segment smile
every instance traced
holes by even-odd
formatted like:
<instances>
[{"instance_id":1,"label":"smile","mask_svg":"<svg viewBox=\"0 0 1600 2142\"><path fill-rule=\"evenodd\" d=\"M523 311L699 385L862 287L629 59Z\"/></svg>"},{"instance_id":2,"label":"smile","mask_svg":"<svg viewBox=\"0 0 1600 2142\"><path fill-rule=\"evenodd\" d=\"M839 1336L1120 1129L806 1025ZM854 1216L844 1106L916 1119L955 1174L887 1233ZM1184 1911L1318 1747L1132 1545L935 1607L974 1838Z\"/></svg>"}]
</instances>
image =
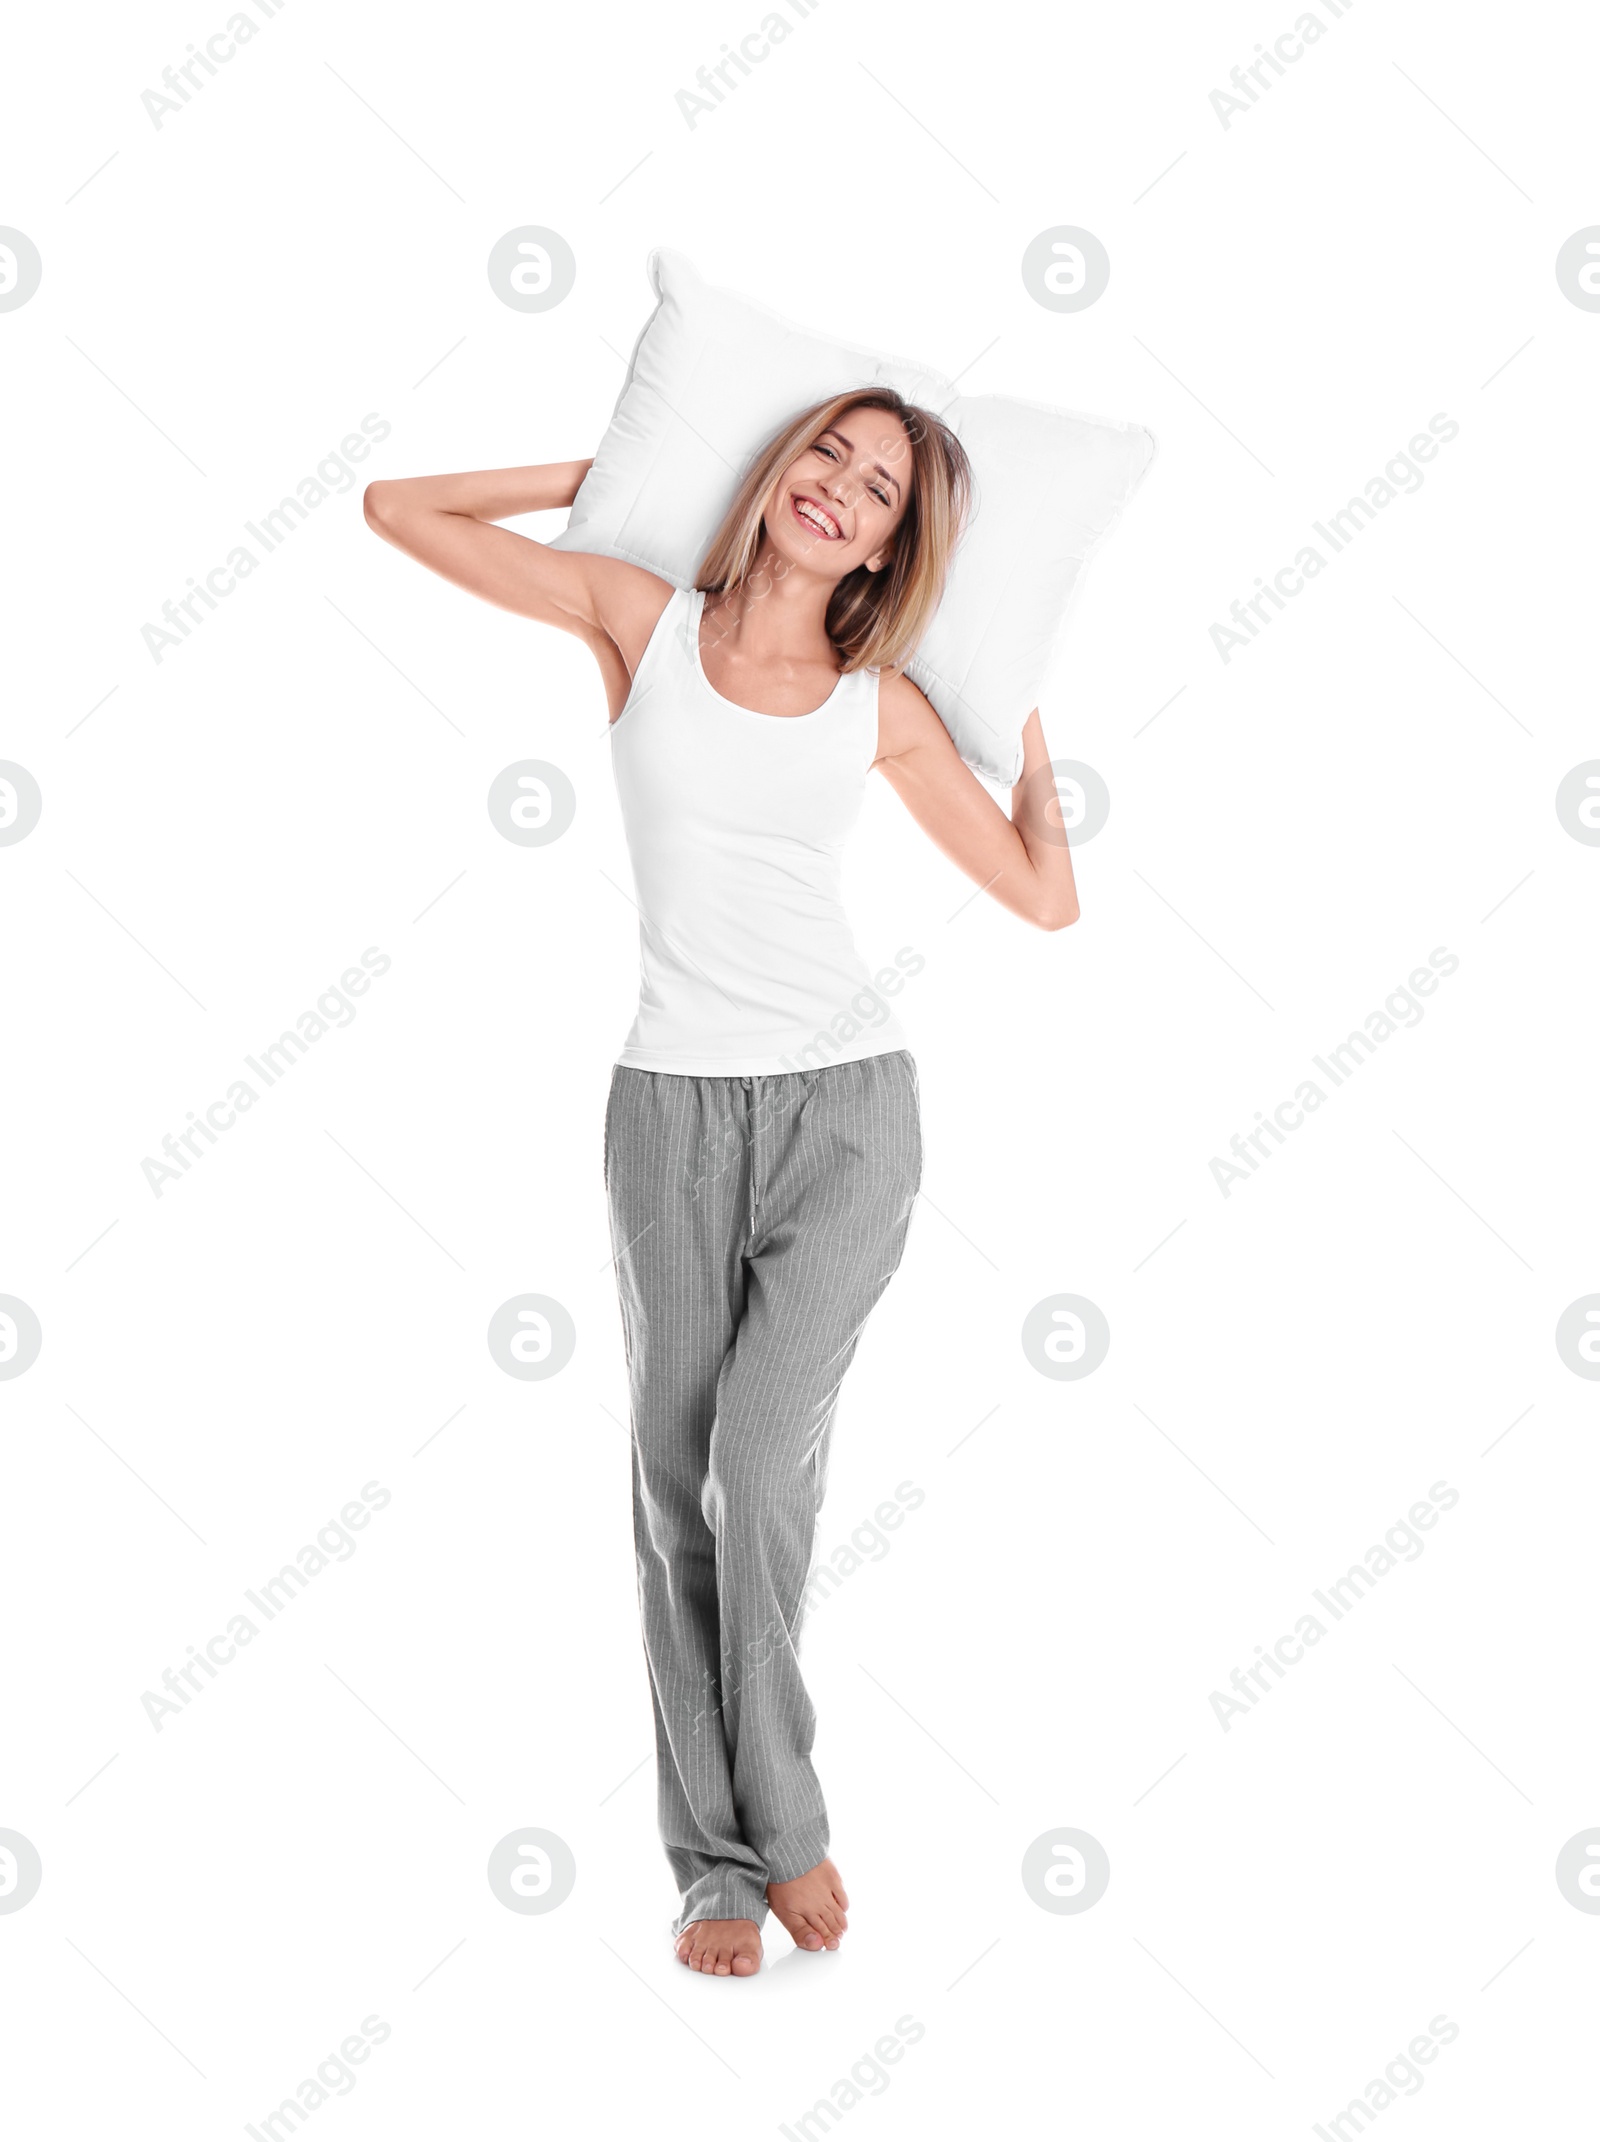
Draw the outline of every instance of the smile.
<instances>
[{"instance_id":1,"label":"smile","mask_svg":"<svg viewBox=\"0 0 1600 2142\"><path fill-rule=\"evenodd\" d=\"M796 496L791 498L791 509L796 519L805 527L825 540L831 541L842 539L842 532L837 521L814 501Z\"/></svg>"}]
</instances>

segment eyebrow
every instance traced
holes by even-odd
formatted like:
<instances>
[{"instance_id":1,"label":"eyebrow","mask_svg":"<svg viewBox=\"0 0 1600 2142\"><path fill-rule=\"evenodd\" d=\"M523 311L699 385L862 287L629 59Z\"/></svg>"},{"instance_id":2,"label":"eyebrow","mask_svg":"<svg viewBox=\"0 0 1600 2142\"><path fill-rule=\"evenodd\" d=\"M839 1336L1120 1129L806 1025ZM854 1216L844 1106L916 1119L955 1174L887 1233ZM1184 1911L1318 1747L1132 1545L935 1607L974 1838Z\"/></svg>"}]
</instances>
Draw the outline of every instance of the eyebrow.
<instances>
[{"instance_id":1,"label":"eyebrow","mask_svg":"<svg viewBox=\"0 0 1600 2142\"><path fill-rule=\"evenodd\" d=\"M852 442L835 426L830 426L821 436L826 437L831 436L838 439L847 452L853 453L855 449ZM897 492L903 490L899 479L881 463L871 463L871 468L895 486Z\"/></svg>"}]
</instances>

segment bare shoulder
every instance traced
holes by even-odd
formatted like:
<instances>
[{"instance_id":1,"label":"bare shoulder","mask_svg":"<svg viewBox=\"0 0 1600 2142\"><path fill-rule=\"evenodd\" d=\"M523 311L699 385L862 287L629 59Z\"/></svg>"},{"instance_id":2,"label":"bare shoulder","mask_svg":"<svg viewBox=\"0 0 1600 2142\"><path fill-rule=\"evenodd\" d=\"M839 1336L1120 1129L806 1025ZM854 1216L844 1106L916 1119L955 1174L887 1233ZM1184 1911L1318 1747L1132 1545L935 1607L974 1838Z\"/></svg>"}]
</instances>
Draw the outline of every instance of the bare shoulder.
<instances>
[{"instance_id":1,"label":"bare shoulder","mask_svg":"<svg viewBox=\"0 0 1600 2142\"><path fill-rule=\"evenodd\" d=\"M604 634L619 650L630 676L636 669L651 636L675 590L671 582L645 568L623 561L588 553L568 553L582 557L597 620Z\"/></svg>"},{"instance_id":2,"label":"bare shoulder","mask_svg":"<svg viewBox=\"0 0 1600 2142\"><path fill-rule=\"evenodd\" d=\"M901 671L887 669L880 672L878 751L872 765L879 766L921 747L954 749L947 730L924 693Z\"/></svg>"}]
</instances>

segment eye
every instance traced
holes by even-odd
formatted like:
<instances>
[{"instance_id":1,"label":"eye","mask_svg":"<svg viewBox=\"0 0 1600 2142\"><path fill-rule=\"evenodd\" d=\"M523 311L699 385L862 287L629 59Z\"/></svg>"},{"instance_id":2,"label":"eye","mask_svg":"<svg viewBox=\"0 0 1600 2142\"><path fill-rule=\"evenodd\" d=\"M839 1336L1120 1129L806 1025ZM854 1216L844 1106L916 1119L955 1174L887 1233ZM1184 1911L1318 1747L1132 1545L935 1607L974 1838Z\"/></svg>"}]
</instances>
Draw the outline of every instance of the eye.
<instances>
[{"instance_id":1,"label":"eye","mask_svg":"<svg viewBox=\"0 0 1600 2142\"><path fill-rule=\"evenodd\" d=\"M889 497L881 487L874 487L872 495L887 507L890 503Z\"/></svg>"},{"instance_id":2,"label":"eye","mask_svg":"<svg viewBox=\"0 0 1600 2142\"><path fill-rule=\"evenodd\" d=\"M825 455L832 460L838 460L838 455L826 442L818 441L814 450Z\"/></svg>"}]
</instances>

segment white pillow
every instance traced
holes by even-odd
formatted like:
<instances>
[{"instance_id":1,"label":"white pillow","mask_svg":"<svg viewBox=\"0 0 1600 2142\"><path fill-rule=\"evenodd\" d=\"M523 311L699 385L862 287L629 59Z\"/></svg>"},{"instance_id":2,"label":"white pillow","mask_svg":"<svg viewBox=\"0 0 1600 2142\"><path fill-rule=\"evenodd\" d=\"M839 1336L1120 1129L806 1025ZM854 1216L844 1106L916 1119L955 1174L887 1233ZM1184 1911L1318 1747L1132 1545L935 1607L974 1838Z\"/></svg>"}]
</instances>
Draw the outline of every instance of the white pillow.
<instances>
[{"instance_id":1,"label":"white pillow","mask_svg":"<svg viewBox=\"0 0 1600 2142\"><path fill-rule=\"evenodd\" d=\"M1149 431L1001 396L964 396L938 371L817 335L730 291L709 287L681 253L655 249L646 264L660 301L639 336L613 416L555 547L608 555L646 567L681 588L689 586L756 450L800 409L848 387L884 384L942 416L964 443L974 471L974 505L936 616L905 670L934 705L966 762L987 779L1008 786L1021 774L1021 729L1049 679L1069 604L1086 563L1110 531L1156 450Z\"/></svg>"}]
</instances>

